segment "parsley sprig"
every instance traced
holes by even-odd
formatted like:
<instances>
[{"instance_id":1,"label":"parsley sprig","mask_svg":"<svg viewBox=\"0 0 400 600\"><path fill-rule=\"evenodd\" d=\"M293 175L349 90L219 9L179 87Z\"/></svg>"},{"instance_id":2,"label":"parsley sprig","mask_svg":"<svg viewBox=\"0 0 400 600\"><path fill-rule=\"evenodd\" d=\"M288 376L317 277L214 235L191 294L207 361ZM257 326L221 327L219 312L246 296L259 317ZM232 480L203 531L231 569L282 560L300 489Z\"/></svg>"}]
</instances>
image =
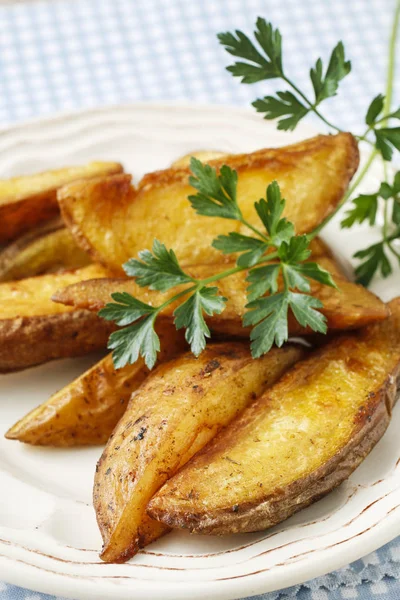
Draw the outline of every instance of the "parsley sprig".
<instances>
[{"instance_id":1,"label":"parsley sprig","mask_svg":"<svg viewBox=\"0 0 400 600\"><path fill-rule=\"evenodd\" d=\"M281 32L260 16L256 22L253 40L240 30L218 34L218 39L228 53L238 59L226 69L246 85L278 78L290 88L255 100L252 105L267 119L277 119L277 128L283 130L293 130L303 118L312 113L333 131L342 131L340 127L330 122L321 112L321 104L338 93L340 83L351 71L351 63L346 57L344 45L341 41L332 49L326 68L320 57L309 71L311 96L299 88L286 72L283 59L283 42ZM386 175L380 190L377 194L360 195L353 200L353 205L342 222L342 227L347 228L366 221L374 226L379 205L384 201L384 223L382 227L382 240L355 254L355 258L361 260L355 272L359 282L367 286L378 271L385 278L393 271L387 255L389 251L400 263L400 254L392 242L400 237L398 178L391 185ZM364 132L354 136L360 141L368 144L373 148L370 155L359 175L335 211L312 232L312 236L318 235L340 209L352 196L378 155L385 162L391 161L395 150L400 151L400 108L391 110L396 45L400 14L400 0L397 0L389 49L389 61L386 95L379 94L370 103L366 111Z\"/></svg>"},{"instance_id":2,"label":"parsley sprig","mask_svg":"<svg viewBox=\"0 0 400 600\"><path fill-rule=\"evenodd\" d=\"M243 319L244 326L251 327L251 351L255 358L267 352L274 343L280 347L288 338L288 324L289 310L300 325L325 334L327 327L325 318L320 311L322 303L311 294L310 279L335 288L331 275L315 263L309 262L311 241L353 195L378 155L384 161L385 177L377 192L357 196L342 221L342 227L349 228L364 222L375 225L380 204L384 206L384 220L381 240L354 255L360 260L356 273L359 281L367 286L378 270L385 278L393 269L386 253L390 252L400 262L400 253L392 243L400 237L400 171L390 183L385 165L400 148L400 125L391 121L400 119L400 108L391 110L396 42L400 15L400 0L397 0L389 51L389 65L386 92L375 97L368 106L365 118L366 129L357 139L372 146L372 151L360 172L335 211L307 235L296 235L292 224L282 216L285 204L277 181L269 184L265 197L255 202L254 207L259 219L258 228L244 218L237 200L238 173L225 164L219 171L192 157L190 184L196 192L187 198L198 215L228 219L238 222L249 231L245 233L232 232L217 237L211 245L237 262L235 266L203 280L195 279L182 268L174 252L158 240L154 241L152 250L145 250L124 265L127 275L135 278L138 285L163 292L176 288L181 289L157 307L144 303L127 293L112 294L113 302L100 311L100 315L122 327L111 335L109 343L117 368L136 361L141 355L150 369L155 365L160 344L155 328L156 320L166 307L175 302L174 318L177 330L183 328L193 353L198 357L211 334L205 318L224 312L227 299L221 295L215 283L242 270L247 270L247 310ZM343 43L339 42L332 51L326 66L320 57L310 71L311 97L297 86L284 69L282 34L263 18L257 18L253 41L241 31L222 33L217 37L227 52L239 60L226 68L245 85L279 78L289 88L256 100L253 105L265 118L278 120L278 130L293 130L303 118L312 112L332 130L342 131L321 113L321 103L337 94L340 83L351 72L351 63L346 57Z\"/></svg>"},{"instance_id":3,"label":"parsley sprig","mask_svg":"<svg viewBox=\"0 0 400 600\"><path fill-rule=\"evenodd\" d=\"M326 319L318 309L322 308L322 302L310 295L310 279L332 287L336 287L328 271L313 262L308 262L311 252L309 248L310 240L307 235L296 235L292 223L282 216L285 204L276 181L268 186L265 197L254 204L261 226L255 227L244 218L237 201L238 176L236 171L225 165L219 171L192 157L190 183L196 192L187 198L198 215L234 220L245 226L251 235L234 232L219 236L213 242L213 246L236 261L236 266L201 280L196 279L182 269L174 252L158 240L154 241L152 249L140 252L138 258L131 259L123 266L127 275L134 278L139 286L164 292L182 285L187 286L157 307L143 303L127 293L112 294L113 301L100 311L100 316L122 327L110 336L109 346L113 351L114 364L118 368L135 361L141 355L150 369L154 366L161 345L155 329L156 319L169 304L180 302L174 311L174 322L177 329L185 329L185 336L195 357L202 352L211 333L205 318L224 312L227 300L213 283L244 270L248 271L248 308L243 321L245 326L254 326L251 335L251 348L254 358L268 352L274 342L280 347L288 338L288 317L290 309L299 324L321 333L327 332Z\"/></svg>"}]
</instances>

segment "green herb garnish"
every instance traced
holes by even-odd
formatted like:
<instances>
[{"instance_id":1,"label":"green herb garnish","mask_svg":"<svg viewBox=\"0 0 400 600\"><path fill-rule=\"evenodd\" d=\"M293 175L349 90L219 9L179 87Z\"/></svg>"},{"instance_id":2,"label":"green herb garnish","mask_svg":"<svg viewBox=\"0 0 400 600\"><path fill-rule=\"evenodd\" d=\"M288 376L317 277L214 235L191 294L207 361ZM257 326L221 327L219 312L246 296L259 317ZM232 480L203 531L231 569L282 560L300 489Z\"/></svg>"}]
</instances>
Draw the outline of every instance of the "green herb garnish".
<instances>
[{"instance_id":1,"label":"green herb garnish","mask_svg":"<svg viewBox=\"0 0 400 600\"><path fill-rule=\"evenodd\" d=\"M288 316L289 310L300 325L316 332L327 333L326 319L319 310L323 304L310 293L310 279L336 288L329 273L316 263L307 262L310 256L310 243L354 193L378 155L385 161L390 161L395 150L400 150L400 125L391 126L391 120L400 120L400 109L391 110L396 38L400 15L400 0L397 0L389 51L388 83L385 96L380 94L370 103L365 116L366 130L355 138L372 146L371 153L356 179L335 211L308 235L296 235L293 224L282 216L285 203L277 181L269 184L265 197L253 203L260 222L256 228L244 218L237 201L238 174L226 164L218 171L194 158L190 159L191 176L189 181L195 192L188 199L197 214L237 221L248 228L249 235L234 232L218 236L211 245L226 255L235 254L236 266L201 281L192 277L181 267L173 250L156 240L151 251L145 250L124 265L125 272L136 279L137 285L164 292L186 283L186 288L158 306L147 305L126 293L111 295L114 301L99 312L100 316L123 327L111 335L109 343L117 368L136 361L141 355L150 369L154 366L161 344L154 327L157 318L168 305L181 301L174 312L176 329L184 328L186 338L195 357L201 353L210 334L205 318L223 312L227 299L221 295L215 283L243 270L247 270L248 302L243 324L251 328L251 351L255 358L267 353L273 344L280 346L288 339ZM311 98L297 87L284 69L282 35L272 24L258 17L254 33L254 41L240 31L218 34L219 41L237 61L226 68L245 85L279 78L288 88L256 100L253 105L265 118L278 120L278 129L293 130L302 119L312 112L332 130L342 131L320 112L321 103L337 94L340 83L351 71L351 63L346 58L343 42L339 42L332 51L325 68L321 57L310 70L310 82L314 94ZM400 171L391 183L386 175L377 193L356 196L342 221L342 227L349 228L364 222L375 225L379 204L384 204L384 223L382 227L382 240L354 254L361 261L355 272L359 281L368 286L377 270L385 277L393 270L386 254L390 252L400 261L400 254L393 245L393 241L400 238Z\"/></svg>"}]
</instances>

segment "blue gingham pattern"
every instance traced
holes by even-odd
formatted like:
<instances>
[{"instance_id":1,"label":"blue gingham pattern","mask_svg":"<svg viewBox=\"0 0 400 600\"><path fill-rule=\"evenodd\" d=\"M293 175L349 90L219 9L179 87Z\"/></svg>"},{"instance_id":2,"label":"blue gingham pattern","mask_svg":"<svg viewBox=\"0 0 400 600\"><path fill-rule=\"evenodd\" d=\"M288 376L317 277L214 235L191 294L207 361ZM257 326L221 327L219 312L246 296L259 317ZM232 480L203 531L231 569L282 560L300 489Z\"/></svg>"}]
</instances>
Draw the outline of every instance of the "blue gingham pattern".
<instances>
[{"instance_id":1,"label":"blue gingham pattern","mask_svg":"<svg viewBox=\"0 0 400 600\"><path fill-rule=\"evenodd\" d=\"M370 100L384 89L387 43L395 0L230 0L82 0L4 3L0 0L0 125L61 111L129 101L186 101L204 103L247 105L257 97L278 89L275 82L243 86L223 70L231 59L217 43L215 33L239 28L250 32L257 16L261 15L279 26L284 36L285 69L301 86L309 89L308 72L310 67L320 55L327 61L330 50L341 38L353 63L353 74L342 83L340 95L324 104L324 114L344 128L362 131L362 116ZM400 538L378 551L346 568L298 587L257 597L251 600L271 600L290 598L301 600L398 600L400 596ZM54 600L54 598L0 582L0 597L5 600ZM400 77L396 79L394 99L400 102Z\"/></svg>"}]
</instances>

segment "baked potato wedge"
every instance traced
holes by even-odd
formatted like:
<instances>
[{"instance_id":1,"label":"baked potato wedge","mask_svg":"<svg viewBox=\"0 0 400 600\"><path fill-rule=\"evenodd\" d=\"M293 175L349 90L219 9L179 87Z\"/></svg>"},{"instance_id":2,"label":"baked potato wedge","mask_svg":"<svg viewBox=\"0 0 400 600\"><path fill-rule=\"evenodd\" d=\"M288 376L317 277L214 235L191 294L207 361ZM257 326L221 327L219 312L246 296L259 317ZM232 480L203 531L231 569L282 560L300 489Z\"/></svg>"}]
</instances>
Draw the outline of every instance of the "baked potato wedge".
<instances>
[{"instance_id":1,"label":"baked potato wedge","mask_svg":"<svg viewBox=\"0 0 400 600\"><path fill-rule=\"evenodd\" d=\"M146 516L147 503L164 482L183 465L223 427L239 414L248 403L276 381L290 366L304 354L304 349L295 345L288 345L280 349L275 348L259 360L252 359L247 345L240 342L226 342L221 344L209 345L197 360L190 352L160 366L146 380L133 398L111 437L97 466L94 485L94 505L104 544L101 558L108 562L122 562L128 560L141 547L159 535L159 523L153 524Z\"/></svg>"},{"instance_id":2,"label":"baked potato wedge","mask_svg":"<svg viewBox=\"0 0 400 600\"><path fill-rule=\"evenodd\" d=\"M82 267L88 265L91 261L90 257L80 248L76 244L69 230L64 227L61 219L56 219L21 236L0 252L0 281L12 281L46 273Z\"/></svg>"},{"instance_id":3,"label":"baked potato wedge","mask_svg":"<svg viewBox=\"0 0 400 600\"><path fill-rule=\"evenodd\" d=\"M45 402L33 410L10 428L4 437L33 445L63 447L105 444L126 408L131 395L136 391L148 375L149 371L141 357L134 365L128 365L118 370L114 369L111 353L74 381L53 395ZM170 322L162 321L158 324L157 331L161 341L161 349L157 360L163 362L188 349L182 332L178 332Z\"/></svg>"},{"instance_id":4,"label":"baked potato wedge","mask_svg":"<svg viewBox=\"0 0 400 600\"><path fill-rule=\"evenodd\" d=\"M366 457L384 433L389 423L396 396L400 370L400 297L389 303L391 315L386 321L335 339L296 365L275 385L248 407L236 421L222 432L158 492L149 504L148 513L168 526L188 529L192 532L217 535L230 533L258 531L273 526L322 497L346 479Z\"/></svg>"},{"instance_id":5,"label":"baked potato wedge","mask_svg":"<svg viewBox=\"0 0 400 600\"><path fill-rule=\"evenodd\" d=\"M194 189L188 184L189 168L172 168L148 174L142 179L137 188L131 187L131 177L125 174L88 181L75 182L59 190L58 199L63 217L79 245L97 261L122 274L122 264L142 250L151 247L155 238L174 249L181 265L220 264L225 257L211 245L216 236L233 231L248 233L241 223L227 219L198 216L187 199ZM277 178L286 203L284 215L295 224L297 233L308 232L335 209L359 164L358 146L351 134L342 133L334 136L319 136L284 148L266 149L247 154L225 156L210 163L217 168L226 163L239 172L238 201L245 219L254 225L259 221L253 203L265 194L266 186Z\"/></svg>"},{"instance_id":6,"label":"baked potato wedge","mask_svg":"<svg viewBox=\"0 0 400 600\"><path fill-rule=\"evenodd\" d=\"M57 216L59 212L56 195L57 189L66 184L75 180L110 175L122 172L123 168L119 163L107 162L93 162L86 165L63 168L29 175L0 180L0 244L7 242L34 227Z\"/></svg>"},{"instance_id":7,"label":"baked potato wedge","mask_svg":"<svg viewBox=\"0 0 400 600\"><path fill-rule=\"evenodd\" d=\"M322 301L324 306L321 311L327 318L329 330L355 329L376 321L385 319L388 315L388 308L382 301L364 287L348 281L342 273L340 268L332 258L320 256L317 259L319 264L331 272L338 287L337 290L312 281L311 286L311 293ZM56 293L52 298L57 302L98 312L108 302L112 302L111 293L126 291L142 301L156 305L160 304L183 288L184 286L163 293L149 290L138 286L133 279L102 279L78 283ZM226 308L221 314L213 316L208 323L214 332L248 338L249 330L243 327L242 320L247 302L246 292L248 285L245 272L240 272L215 283L222 295L228 298ZM213 275L221 266L202 265L185 269L194 277L201 279ZM302 329L296 320L289 317L289 330L291 335L307 334L312 332ZM175 303L168 306L163 316L172 318L172 314L176 307Z\"/></svg>"},{"instance_id":8,"label":"baked potato wedge","mask_svg":"<svg viewBox=\"0 0 400 600\"><path fill-rule=\"evenodd\" d=\"M175 160L171 165L171 167L178 168L184 168L190 165L190 158L194 157L203 162L207 163L214 160L220 159L227 154L219 151L211 150L201 150L188 153Z\"/></svg>"},{"instance_id":9,"label":"baked potato wedge","mask_svg":"<svg viewBox=\"0 0 400 600\"><path fill-rule=\"evenodd\" d=\"M48 361L52 359L82 355L96 349L106 347L107 340L112 328L109 324L90 311L63 306L52 302L51 297L58 288L89 278L107 276L107 271L99 265L90 265L81 269L64 273L44 275L13 282L0 283L0 373L21 369Z\"/></svg>"}]
</instances>

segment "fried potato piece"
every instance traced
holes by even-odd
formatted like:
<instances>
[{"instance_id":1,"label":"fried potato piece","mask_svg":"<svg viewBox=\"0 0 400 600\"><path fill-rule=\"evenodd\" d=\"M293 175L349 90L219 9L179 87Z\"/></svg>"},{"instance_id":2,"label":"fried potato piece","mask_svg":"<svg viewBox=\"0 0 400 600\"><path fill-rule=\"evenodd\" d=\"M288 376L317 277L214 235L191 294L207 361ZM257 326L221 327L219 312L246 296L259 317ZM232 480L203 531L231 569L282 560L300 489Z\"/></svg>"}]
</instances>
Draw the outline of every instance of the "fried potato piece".
<instances>
[{"instance_id":1,"label":"fried potato piece","mask_svg":"<svg viewBox=\"0 0 400 600\"><path fill-rule=\"evenodd\" d=\"M104 547L101 557L108 562L122 562L129 559L143 546L159 535L159 523L152 524L145 514L147 503L160 486L198 451L223 427L239 414L248 403L276 381L305 352L300 346L288 345L280 349L274 348L268 355L256 360L252 359L247 345L239 342L226 342L208 346L198 359L189 353L159 367L146 380L132 400L109 441L96 469L94 488L94 504L98 522L104 541Z\"/></svg>"},{"instance_id":2,"label":"fried potato piece","mask_svg":"<svg viewBox=\"0 0 400 600\"><path fill-rule=\"evenodd\" d=\"M210 245L216 236L233 231L248 233L247 229L239 223L228 219L204 217L196 214L187 199L194 189L188 184L189 168L170 168L146 175L135 190L128 175L121 175L84 182L76 182L59 190L58 198L63 218L80 246L96 260L121 274L121 265L140 251L151 247L155 238L174 249L182 266L221 263L221 253ZM279 182L283 197L287 199L284 215L295 224L298 234L309 231L334 210L346 190L359 162L357 144L351 134L342 133L335 136L321 136L283 148L262 150L249 154L226 156L210 163L218 168L225 163L239 171L238 201L245 219L254 225L259 223L253 203L265 194L266 186L275 179ZM226 263L234 259L228 256Z\"/></svg>"},{"instance_id":3,"label":"fried potato piece","mask_svg":"<svg viewBox=\"0 0 400 600\"><path fill-rule=\"evenodd\" d=\"M192 532L217 535L230 533L258 531L273 526L322 497L348 478L374 447L387 428L396 396L400 370L400 297L390 303L392 314L385 322L370 326L358 332L337 338L296 365L274 386L247 408L237 420L217 437L158 492L149 505L149 514L169 526L188 529Z\"/></svg>"},{"instance_id":4,"label":"fried potato piece","mask_svg":"<svg viewBox=\"0 0 400 600\"><path fill-rule=\"evenodd\" d=\"M226 156L227 154L219 151L209 150L202 150L200 151L196 151L186 154L179 158L174 161L171 165L171 167L178 168L184 168L190 165L190 158L194 157L205 163L218 159L220 159Z\"/></svg>"},{"instance_id":5,"label":"fried potato piece","mask_svg":"<svg viewBox=\"0 0 400 600\"><path fill-rule=\"evenodd\" d=\"M12 281L46 273L82 267L88 265L91 261L90 257L80 248L76 244L70 231L64 227L61 219L56 219L21 236L0 252L0 281Z\"/></svg>"},{"instance_id":6,"label":"fried potato piece","mask_svg":"<svg viewBox=\"0 0 400 600\"><path fill-rule=\"evenodd\" d=\"M105 347L109 335L113 328L108 323L89 311L67 307L53 302L50 297L56 290L66 284L70 284L95 277L107 276L107 271L99 265L91 265L76 271L45 275L14 282L0 283L0 372L6 372L25 368L57 358L83 355L93 350Z\"/></svg>"},{"instance_id":7,"label":"fried potato piece","mask_svg":"<svg viewBox=\"0 0 400 600\"><path fill-rule=\"evenodd\" d=\"M0 244L9 241L39 224L56 217L59 212L56 195L57 189L66 184L75 180L110 175L122 172L123 168L119 163L107 162L93 162L83 166L70 167L7 179L0 180Z\"/></svg>"},{"instance_id":8,"label":"fried potato piece","mask_svg":"<svg viewBox=\"0 0 400 600\"><path fill-rule=\"evenodd\" d=\"M10 428L4 437L34 445L62 447L105 444L125 410L130 397L139 387L148 375L149 371L141 357L135 364L116 370L114 368L111 353L103 359L75 380L49 398L46 402L33 410ZM161 350L158 356L158 363L164 362L188 349L182 331L177 332L172 323L163 321L158 324L157 331L161 341Z\"/></svg>"},{"instance_id":9,"label":"fried potato piece","mask_svg":"<svg viewBox=\"0 0 400 600\"><path fill-rule=\"evenodd\" d=\"M322 313L326 316L329 329L334 330L356 329L370 323L385 319L388 315L388 308L379 298L362 286L349 282L343 275L340 268L332 258L322 256L315 258L314 254L313 259L317 259L319 264L331 272L339 290L311 281L311 293L323 302ZM126 291L144 302L158 305L185 287L181 286L167 292L158 292L139 287L133 279L104 279L82 282L59 291L53 297L55 301L98 312L108 302L112 302L111 293ZM248 285L245 272L241 272L215 283L222 295L228 298L224 312L209 319L208 323L214 332L244 337L248 337L249 329L243 328L242 320L247 302L246 290ZM200 279L208 277L227 267L204 265L206 266L188 267L187 271L196 278ZM290 314L289 323L289 333L293 335L313 333L300 327L296 320ZM163 316L172 318L172 314L176 307L174 302L164 311Z\"/></svg>"}]
</instances>

